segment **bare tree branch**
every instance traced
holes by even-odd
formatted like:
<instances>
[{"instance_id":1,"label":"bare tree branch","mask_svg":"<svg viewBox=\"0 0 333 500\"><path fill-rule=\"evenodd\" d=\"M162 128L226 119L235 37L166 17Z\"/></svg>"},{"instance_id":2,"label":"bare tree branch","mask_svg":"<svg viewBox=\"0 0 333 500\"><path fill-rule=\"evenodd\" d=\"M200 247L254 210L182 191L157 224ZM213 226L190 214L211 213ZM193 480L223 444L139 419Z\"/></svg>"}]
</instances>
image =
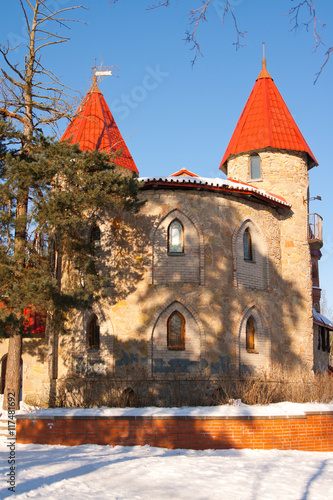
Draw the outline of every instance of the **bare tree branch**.
<instances>
[{"instance_id":1,"label":"bare tree branch","mask_svg":"<svg viewBox=\"0 0 333 500\"><path fill-rule=\"evenodd\" d=\"M317 16L314 0L303 0L298 2L295 6L290 9L288 13L290 22L294 26L290 29L295 32L303 25L308 32L312 24L313 34L315 40L314 53L321 45L326 46L322 39L322 34L321 36L320 30L324 30L327 26L322 22L321 22ZM326 58L319 71L316 75L314 82L315 85L330 57L331 52L333 51L333 47L330 47L325 54ZM301 14L305 8L309 16L306 22L302 22L300 20Z\"/></svg>"},{"instance_id":2,"label":"bare tree branch","mask_svg":"<svg viewBox=\"0 0 333 500\"><path fill-rule=\"evenodd\" d=\"M189 12L189 18L191 29L186 31L186 36L185 41L191 44L191 50L195 50L195 55L192 61L192 66L196 61L198 56L202 54L197 38L197 31L201 23L207 22L207 10L212 0L202 0L202 6ZM230 14L233 20L236 34L236 42L233 43L237 50L246 45L245 40L247 31L240 31L236 18L229 0L225 0L225 4L223 8L222 19L222 29L227 15ZM168 0L155 7L162 5L168 5L169 1Z\"/></svg>"},{"instance_id":3,"label":"bare tree branch","mask_svg":"<svg viewBox=\"0 0 333 500\"><path fill-rule=\"evenodd\" d=\"M328 62L330 57L331 52L333 51L333 47L331 47L326 51L325 56L326 54L326 59L322 65L319 71L316 75L314 82L315 85L322 72L325 66Z\"/></svg>"},{"instance_id":4,"label":"bare tree branch","mask_svg":"<svg viewBox=\"0 0 333 500\"><path fill-rule=\"evenodd\" d=\"M2 71L3 77L0 81L1 88L0 103L1 109L6 110L6 116L10 116L24 124L25 132L27 136L31 134L36 124L47 123L46 116L38 116L38 112L49 114L51 124L55 123L55 117L70 117L73 112L73 108L66 104L66 99L61 97L64 89L74 91L65 85L49 70L45 68L41 62L41 56L37 57L45 47L62 43L69 40L69 37L49 28L49 23L55 22L62 28L69 29L68 23L82 21L66 16L67 12L85 8L81 5L54 10L49 7L46 0L19 0L22 10L29 37L27 46L28 50L27 56L21 68L10 61L10 47L0 46L0 53L8 69ZM16 73L20 81L13 77ZM15 89L21 88L19 93ZM45 95L45 91L49 92L49 95ZM47 29L44 28L47 23Z\"/></svg>"},{"instance_id":5,"label":"bare tree branch","mask_svg":"<svg viewBox=\"0 0 333 500\"><path fill-rule=\"evenodd\" d=\"M21 122L22 123L24 123L24 119L19 114L11 112L4 108L0 108L0 114L8 117L13 118Z\"/></svg>"},{"instance_id":6,"label":"bare tree branch","mask_svg":"<svg viewBox=\"0 0 333 500\"><path fill-rule=\"evenodd\" d=\"M200 7L189 11L189 16L190 28L185 33L185 42L191 45L190 49L195 51L194 59L191 62L193 66L199 55L203 56L197 36L198 29L201 24L207 21L207 12L212 0L201 0L202 4ZM230 14L233 20L236 34L236 42L232 43L236 46L236 50L245 45L246 31L241 31L238 26L237 20L229 0L225 0L222 15L222 28L223 26L227 15ZM156 3L148 5L147 10L156 9L160 7L168 7L170 4L170 0L152 0ZM117 0L111 0L111 3L115 4Z\"/></svg>"},{"instance_id":7,"label":"bare tree branch","mask_svg":"<svg viewBox=\"0 0 333 500\"><path fill-rule=\"evenodd\" d=\"M305 27L308 32L312 23L313 25L313 33L315 40L315 44L314 51L316 51L321 44L324 45L321 36L318 31L318 26L322 28L322 29L326 27L325 24L320 21L317 16L315 6L313 0L303 0L289 10L288 14L290 19L290 23L293 24L291 31L297 31L300 26L300 17L303 7L307 8L309 16L308 20L305 22L301 22L301 26Z\"/></svg>"},{"instance_id":8,"label":"bare tree branch","mask_svg":"<svg viewBox=\"0 0 333 500\"><path fill-rule=\"evenodd\" d=\"M147 10L150 10L158 8L162 6L168 7L170 2L169 1L169 0L162 0L158 1L158 4L153 5L149 5L147 8ZM113 3L116 3L117 1L118 0L114 0ZM155 1L157 0L153 0Z\"/></svg>"},{"instance_id":9,"label":"bare tree branch","mask_svg":"<svg viewBox=\"0 0 333 500\"><path fill-rule=\"evenodd\" d=\"M0 52L2 55L6 63L10 68L13 71L22 79L20 80L24 80L24 78L21 72L17 69L17 65L12 65L7 57L8 52L11 50L9 47L6 47L6 48L0 44Z\"/></svg>"}]
</instances>

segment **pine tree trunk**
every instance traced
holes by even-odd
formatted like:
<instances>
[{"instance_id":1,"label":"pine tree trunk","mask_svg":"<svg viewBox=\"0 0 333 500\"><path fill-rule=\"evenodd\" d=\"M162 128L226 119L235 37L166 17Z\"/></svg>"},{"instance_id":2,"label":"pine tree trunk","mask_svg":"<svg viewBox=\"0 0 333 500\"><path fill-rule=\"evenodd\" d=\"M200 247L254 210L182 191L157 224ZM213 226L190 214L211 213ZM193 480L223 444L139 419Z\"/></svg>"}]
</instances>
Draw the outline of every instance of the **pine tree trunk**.
<instances>
[{"instance_id":1,"label":"pine tree trunk","mask_svg":"<svg viewBox=\"0 0 333 500\"><path fill-rule=\"evenodd\" d=\"M11 402L13 397L15 401L15 409L18 410L19 408L20 395L21 383L21 360L22 342L22 338L19 333L15 333L10 336L9 341L7 362L6 377L6 381L4 395L4 400L3 407L7 412L8 406L8 396ZM11 403L10 405L10 409L14 409Z\"/></svg>"},{"instance_id":2,"label":"pine tree trunk","mask_svg":"<svg viewBox=\"0 0 333 500\"><path fill-rule=\"evenodd\" d=\"M22 341L21 333L18 331L11 331L9 339L5 387L3 408L8 409L8 398L10 395L10 399L15 398L15 409L18 410L19 408L21 381L21 363ZM24 253L26 242L27 210L28 208L28 190L26 189L21 191L21 195L18 200L17 204L16 213L15 244L14 257L19 266L24 267Z\"/></svg>"}]
</instances>

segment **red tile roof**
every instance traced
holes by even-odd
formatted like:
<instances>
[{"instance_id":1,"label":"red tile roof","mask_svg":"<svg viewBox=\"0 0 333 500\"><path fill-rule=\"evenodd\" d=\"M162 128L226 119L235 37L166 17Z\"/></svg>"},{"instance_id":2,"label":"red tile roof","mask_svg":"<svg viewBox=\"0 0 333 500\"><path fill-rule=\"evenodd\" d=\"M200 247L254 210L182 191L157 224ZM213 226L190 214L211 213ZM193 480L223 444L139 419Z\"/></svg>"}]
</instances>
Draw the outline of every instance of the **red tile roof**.
<instances>
[{"instance_id":1,"label":"red tile roof","mask_svg":"<svg viewBox=\"0 0 333 500\"><path fill-rule=\"evenodd\" d=\"M176 176L184 176L195 177L199 177L198 175L193 173L193 172L188 171L188 170L184 168L178 171L173 174L171 174L171 177Z\"/></svg>"},{"instance_id":2,"label":"red tile roof","mask_svg":"<svg viewBox=\"0 0 333 500\"><path fill-rule=\"evenodd\" d=\"M308 153L309 159L309 168L318 164L316 159L300 131L273 80L266 68L266 62L263 58L263 66L237 124L226 151L221 162L220 169L226 172L226 163L229 157L234 154L258 150L269 147L286 150L299 151Z\"/></svg>"},{"instance_id":3,"label":"red tile roof","mask_svg":"<svg viewBox=\"0 0 333 500\"><path fill-rule=\"evenodd\" d=\"M121 156L114 159L114 163L137 173L139 172L122 136L117 126L103 95L96 85L93 86L83 100L77 112L64 133L61 140L70 140L71 144L79 143L81 150L91 151L96 150L101 150L110 153L122 150Z\"/></svg>"}]
</instances>

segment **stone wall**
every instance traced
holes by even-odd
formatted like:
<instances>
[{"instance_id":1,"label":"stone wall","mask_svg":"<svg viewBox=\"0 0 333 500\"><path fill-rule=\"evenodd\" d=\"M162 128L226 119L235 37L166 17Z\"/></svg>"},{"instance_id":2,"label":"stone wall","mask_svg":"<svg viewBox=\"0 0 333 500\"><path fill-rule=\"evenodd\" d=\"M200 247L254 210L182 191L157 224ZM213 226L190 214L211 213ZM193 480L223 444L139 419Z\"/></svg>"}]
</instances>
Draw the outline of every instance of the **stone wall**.
<instances>
[{"instance_id":1,"label":"stone wall","mask_svg":"<svg viewBox=\"0 0 333 500\"><path fill-rule=\"evenodd\" d=\"M47 354L47 344L45 338L37 338L24 338L22 342L22 366L21 364L22 390L23 398L28 404L44 406L48 406L49 400L50 382L48 369ZM3 369L8 351L8 339L2 339L0 342L0 361L1 375L3 375ZM4 389L1 383L1 393Z\"/></svg>"},{"instance_id":2,"label":"stone wall","mask_svg":"<svg viewBox=\"0 0 333 500\"><path fill-rule=\"evenodd\" d=\"M305 153L266 149L258 152L261 160L262 180L249 180L249 154L237 155L228 162L228 177L233 179L251 184L258 189L262 188L277 195L283 196L292 206L288 217L276 215L279 222L279 248L282 255L278 272L281 284L281 278L285 283L284 291L285 297L281 310L284 325L283 329L290 342L289 347L301 358L309 370L313 367L312 334L312 291L310 250L307 238L308 230L308 205L307 201L309 180L308 179L307 157ZM275 292L277 285L273 282L271 286Z\"/></svg>"},{"instance_id":3,"label":"stone wall","mask_svg":"<svg viewBox=\"0 0 333 500\"><path fill-rule=\"evenodd\" d=\"M302 368L310 371L313 367L312 287L310 253L307 238L307 193L308 183L306 155L269 150L260 152L262 163L262 180L251 183L283 197L292 204L291 210L248 197L194 187L186 190L180 186L142 190L141 197L147 201L138 214L105 215L100 225L102 233L101 244L105 259L98 263L98 270L111 279L106 297L97 301L93 308L70 317L67 325L71 333L59 336L50 355L54 361L53 377L63 381L67 377L134 377L134 370L138 368L156 380L170 377L176 372L189 377L201 375L219 375L229 369L237 374L267 372L275 365L287 366L289 370ZM185 349L178 352L167 348L166 329L168 317L177 309L185 319ZM168 227L175 218L181 222L184 232L184 255L168 255ZM239 155L228 162L229 176L247 182L248 155ZM94 313L100 325L100 349L87 349L87 324ZM250 314L256 319L256 352L248 352L245 345L246 321ZM251 231L254 257L251 262L243 259L243 233L247 227Z\"/></svg>"},{"instance_id":4,"label":"stone wall","mask_svg":"<svg viewBox=\"0 0 333 500\"><path fill-rule=\"evenodd\" d=\"M142 209L139 217L124 218L118 228L118 234L125 225L127 238L114 234L115 275L110 296L99 305L106 327L102 337L108 340L108 373L116 376L129 373L133 367L142 366L152 378L166 377L176 371L190 375L201 373L219 374L229 368L238 371L268 371L276 364L312 369L312 331L310 258L306 230L307 222L306 207L301 200L306 184L302 187L295 185L285 196L293 205L292 210L274 207L260 201L207 190L164 189L144 190L141 196L148 201ZM186 349L178 352L168 350L166 343L166 325L169 315L177 309L186 319ZM167 228L173 219L180 220L184 228L185 251L183 256L167 255ZM244 347L244 326L250 310L256 319L258 353L248 353ZM83 317L91 313L86 312L79 323L72 324L75 338L75 357L86 360L89 355L84 353L86 343ZM255 262L243 262L242 234L247 226L252 230L255 258ZM304 168L304 158L285 154L278 157L296 171ZM66 367L62 368L61 378L66 376ZM237 157L241 169L243 159ZM85 375L74 367L77 375ZM104 223L112 227L112 220ZM276 186L273 192L280 194ZM126 258L120 256L125 252Z\"/></svg>"}]
</instances>

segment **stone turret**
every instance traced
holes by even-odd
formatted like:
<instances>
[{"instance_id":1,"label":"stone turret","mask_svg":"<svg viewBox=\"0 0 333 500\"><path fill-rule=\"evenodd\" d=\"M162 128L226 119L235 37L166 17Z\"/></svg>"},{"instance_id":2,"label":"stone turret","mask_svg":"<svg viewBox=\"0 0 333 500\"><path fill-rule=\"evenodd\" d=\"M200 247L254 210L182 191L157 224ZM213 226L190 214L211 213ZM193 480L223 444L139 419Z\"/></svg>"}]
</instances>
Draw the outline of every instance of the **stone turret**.
<instances>
[{"instance_id":1,"label":"stone turret","mask_svg":"<svg viewBox=\"0 0 333 500\"><path fill-rule=\"evenodd\" d=\"M285 329L291 333L291 347L301 358L301 353L309 352L309 365L312 339L312 290L310 249L308 239L308 193L309 183L308 170L319 164L300 131L266 67L266 59L262 59L262 68L237 124L219 168L227 174L229 179L244 182L282 197L291 204L291 210L288 216L278 214L281 264L276 270L285 286L284 297L290 305L290 312L285 311ZM299 312L297 324L293 323L293 310Z\"/></svg>"}]
</instances>

